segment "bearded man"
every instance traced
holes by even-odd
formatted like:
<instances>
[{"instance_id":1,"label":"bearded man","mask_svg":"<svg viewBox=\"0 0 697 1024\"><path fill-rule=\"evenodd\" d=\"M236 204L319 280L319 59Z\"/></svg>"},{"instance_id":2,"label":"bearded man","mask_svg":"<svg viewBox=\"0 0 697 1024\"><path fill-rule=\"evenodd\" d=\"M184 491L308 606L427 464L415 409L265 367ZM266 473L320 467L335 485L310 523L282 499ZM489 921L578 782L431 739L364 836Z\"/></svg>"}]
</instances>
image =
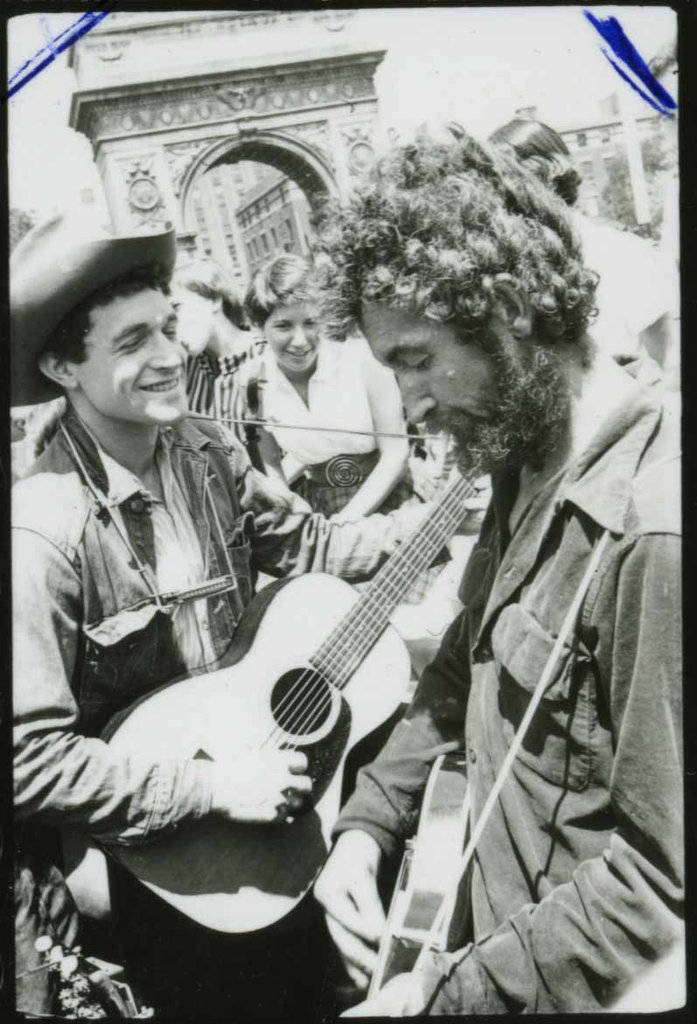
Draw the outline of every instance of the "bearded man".
<instances>
[{"instance_id":1,"label":"bearded man","mask_svg":"<svg viewBox=\"0 0 697 1024\"><path fill-rule=\"evenodd\" d=\"M358 323L378 358L396 371L410 420L453 432L462 472L492 474L493 497L460 587L464 609L448 630L406 713L378 758L363 773L335 828L336 844L315 889L349 973L357 987L364 990L376 965L376 945L386 922L376 884L379 869L414 828L429 769L437 755L461 744L466 752L472 828L476 825L601 535L609 536L571 632L478 842L468 885L471 926L455 953L429 953L423 972L400 975L350 1013L372 1015L587 1011L605 1008L681 935L683 907L679 460L676 416L658 383L642 383L614 362L592 328L595 285L562 202L507 155L483 148L466 135L444 144L424 136L394 149L355 198L326 221L325 244L333 274L331 308L336 333Z\"/></svg>"}]
</instances>

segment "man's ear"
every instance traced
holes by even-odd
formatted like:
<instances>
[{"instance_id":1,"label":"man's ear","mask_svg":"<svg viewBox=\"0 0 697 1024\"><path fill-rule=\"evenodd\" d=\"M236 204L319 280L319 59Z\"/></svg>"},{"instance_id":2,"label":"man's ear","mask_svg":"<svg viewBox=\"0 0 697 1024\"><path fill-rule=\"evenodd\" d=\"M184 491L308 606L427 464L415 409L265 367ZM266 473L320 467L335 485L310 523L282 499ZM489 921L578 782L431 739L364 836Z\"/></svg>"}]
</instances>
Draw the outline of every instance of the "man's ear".
<instances>
[{"instance_id":1,"label":"man's ear","mask_svg":"<svg viewBox=\"0 0 697 1024\"><path fill-rule=\"evenodd\" d=\"M505 321L513 334L518 338L528 338L532 331L532 308L528 297L507 274L499 274L493 280L492 288L498 307L498 311Z\"/></svg>"},{"instance_id":2,"label":"man's ear","mask_svg":"<svg viewBox=\"0 0 697 1024\"><path fill-rule=\"evenodd\" d=\"M60 356L50 351L46 351L40 354L38 361L39 367L43 374L55 383L66 390L73 390L79 386L72 369L73 365Z\"/></svg>"}]
</instances>

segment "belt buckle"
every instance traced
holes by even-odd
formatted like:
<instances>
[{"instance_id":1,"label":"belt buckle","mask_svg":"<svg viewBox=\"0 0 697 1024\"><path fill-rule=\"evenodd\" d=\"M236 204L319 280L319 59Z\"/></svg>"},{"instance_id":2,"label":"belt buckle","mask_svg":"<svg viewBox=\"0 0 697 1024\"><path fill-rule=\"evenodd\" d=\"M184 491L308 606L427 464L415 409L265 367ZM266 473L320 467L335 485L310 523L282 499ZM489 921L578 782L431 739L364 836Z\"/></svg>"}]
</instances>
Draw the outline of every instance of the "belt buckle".
<instances>
[{"instance_id":1,"label":"belt buckle","mask_svg":"<svg viewBox=\"0 0 697 1024\"><path fill-rule=\"evenodd\" d=\"M363 477L358 461L350 455L340 454L331 459L325 464L324 473L327 484L332 487L348 487L357 485L362 481Z\"/></svg>"}]
</instances>

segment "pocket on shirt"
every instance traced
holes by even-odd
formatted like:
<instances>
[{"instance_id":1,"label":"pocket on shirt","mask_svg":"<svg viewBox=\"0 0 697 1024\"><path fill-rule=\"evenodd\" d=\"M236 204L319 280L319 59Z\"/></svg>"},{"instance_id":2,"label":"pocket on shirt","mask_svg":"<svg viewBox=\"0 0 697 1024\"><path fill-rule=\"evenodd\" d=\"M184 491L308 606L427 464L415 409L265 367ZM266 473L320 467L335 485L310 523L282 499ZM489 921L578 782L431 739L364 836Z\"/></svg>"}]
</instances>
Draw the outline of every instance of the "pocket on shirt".
<instances>
[{"instance_id":1,"label":"pocket on shirt","mask_svg":"<svg viewBox=\"0 0 697 1024\"><path fill-rule=\"evenodd\" d=\"M78 700L85 730L89 735L97 735L109 718L131 704L134 700L182 674L184 670L172 639L172 626L170 617L151 603L138 609L127 609L83 627L84 655Z\"/></svg>"},{"instance_id":2,"label":"pocket on shirt","mask_svg":"<svg viewBox=\"0 0 697 1024\"><path fill-rule=\"evenodd\" d=\"M251 565L251 553L250 532L253 528L253 516L246 514L235 523L233 528L224 531L225 540L227 551L236 579L242 601L245 607L250 601L254 592L254 576ZM222 571L227 571L226 565Z\"/></svg>"},{"instance_id":3,"label":"pocket on shirt","mask_svg":"<svg viewBox=\"0 0 697 1024\"><path fill-rule=\"evenodd\" d=\"M517 758L518 762L555 785L577 791L584 790L590 779L595 711L592 698L594 687L590 659L585 651L574 650L569 643L565 643L553 671L549 684L530 724ZM557 639L550 633L520 604L512 604L503 609L491 633L491 645L499 682L498 700L506 742L511 744Z\"/></svg>"}]
</instances>

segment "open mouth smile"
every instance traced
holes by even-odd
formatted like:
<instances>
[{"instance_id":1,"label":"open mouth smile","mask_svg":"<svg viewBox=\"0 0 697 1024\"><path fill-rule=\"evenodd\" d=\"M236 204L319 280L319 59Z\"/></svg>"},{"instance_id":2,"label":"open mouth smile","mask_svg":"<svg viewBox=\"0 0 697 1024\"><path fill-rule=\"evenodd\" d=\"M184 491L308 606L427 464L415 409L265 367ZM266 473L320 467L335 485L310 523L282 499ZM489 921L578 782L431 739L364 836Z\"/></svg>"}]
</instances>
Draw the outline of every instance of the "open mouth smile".
<instances>
[{"instance_id":1,"label":"open mouth smile","mask_svg":"<svg viewBox=\"0 0 697 1024\"><path fill-rule=\"evenodd\" d=\"M163 381L141 386L141 390L147 391L153 393L159 393L166 392L178 389L180 382L180 377L179 376Z\"/></svg>"}]
</instances>

